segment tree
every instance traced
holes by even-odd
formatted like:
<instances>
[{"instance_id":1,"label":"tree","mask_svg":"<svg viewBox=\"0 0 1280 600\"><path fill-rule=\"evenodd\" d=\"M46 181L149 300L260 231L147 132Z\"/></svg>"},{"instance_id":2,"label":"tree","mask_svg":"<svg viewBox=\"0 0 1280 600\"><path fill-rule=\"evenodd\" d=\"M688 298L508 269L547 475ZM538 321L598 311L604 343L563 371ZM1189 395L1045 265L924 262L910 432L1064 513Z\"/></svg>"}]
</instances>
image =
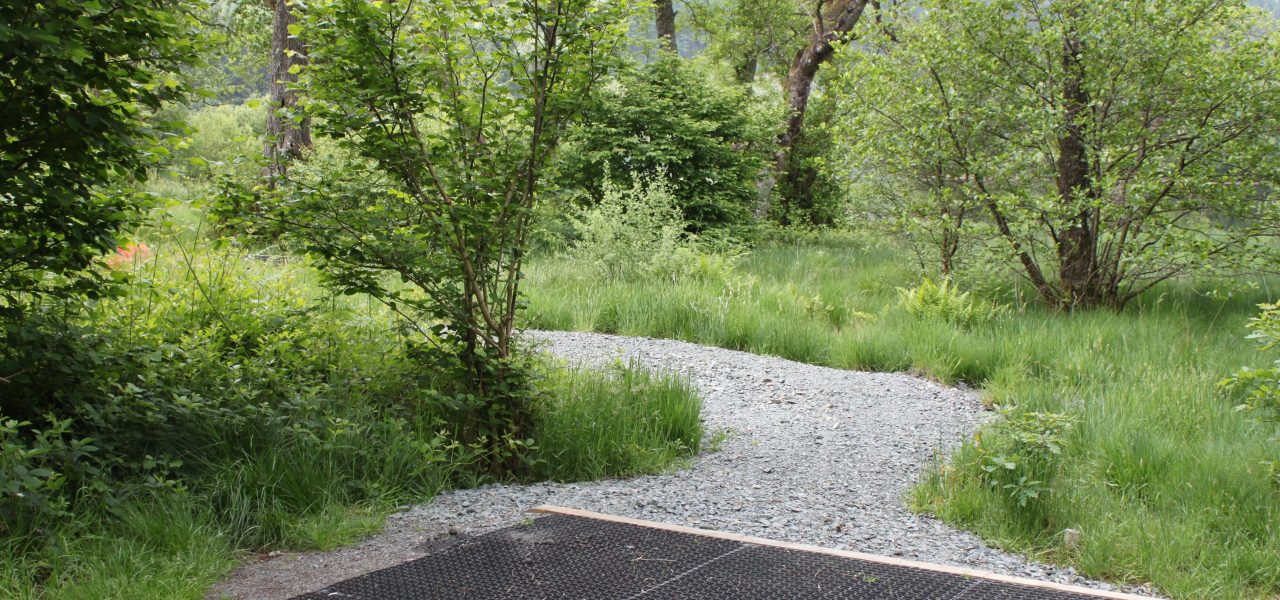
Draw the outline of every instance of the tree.
<instances>
[{"instance_id":1,"label":"tree","mask_svg":"<svg viewBox=\"0 0 1280 600\"><path fill-rule=\"evenodd\" d=\"M855 101L850 136L869 167L885 166L891 176L926 180L929 193L981 209L984 219L950 223L998 241L1047 303L1059 307L1121 306L1157 283L1200 268L1232 268L1267 255L1259 239L1277 233L1280 216L1272 195L1280 176L1280 37L1273 22L1238 1L1217 0L1086 2L1078 0L927 1L918 21L896 29L897 42L877 51L854 52L847 89Z\"/></svg>"},{"instance_id":2,"label":"tree","mask_svg":"<svg viewBox=\"0 0 1280 600\"><path fill-rule=\"evenodd\" d=\"M875 229L902 236L916 253L922 267L935 265L945 277L954 274L962 259L982 260L976 247L981 242L980 201L965 185L972 175L963 166L1009 159L1000 155L1002 143L974 135L973 122L992 122L1001 109L984 103L989 91L979 81L959 78L943 83L942 74L966 70L972 58L944 49L949 33L937 27L886 28L883 24L899 25L911 15L901 13L901 5L874 7L875 25L864 24L857 44L842 49L848 62L835 80L832 92L843 100L849 114L837 128L850 162L858 208Z\"/></svg>"},{"instance_id":3,"label":"tree","mask_svg":"<svg viewBox=\"0 0 1280 600\"><path fill-rule=\"evenodd\" d=\"M785 70L791 59L790 51L807 35L808 21L797 0L691 0L686 2L693 26L705 33L709 39L708 53L717 59L728 62L733 69L736 78L740 83L749 84L755 81L759 71L773 73L780 69L779 78L785 75Z\"/></svg>"},{"instance_id":4,"label":"tree","mask_svg":"<svg viewBox=\"0 0 1280 600\"><path fill-rule=\"evenodd\" d=\"M137 216L138 199L108 186L127 178L145 179L148 166L164 152L157 141L163 132L144 121L145 113L184 95L187 89L173 74L196 58L195 18L187 11L200 9L199 3L170 0L48 0L0 4L0 132L0 282L0 309L16 310L26 298L101 293L107 283L98 272L86 269L100 253L117 245L116 234Z\"/></svg>"},{"instance_id":5,"label":"tree","mask_svg":"<svg viewBox=\"0 0 1280 600\"><path fill-rule=\"evenodd\" d=\"M657 36L663 48L674 54L678 54L676 35L676 15L673 4L673 0L654 0L655 14L655 23Z\"/></svg>"},{"instance_id":6,"label":"tree","mask_svg":"<svg viewBox=\"0 0 1280 600\"><path fill-rule=\"evenodd\" d=\"M272 26L269 92L270 100L267 116L265 154L267 161L267 177L271 180L286 174L288 161L300 158L304 150L311 147L310 117L304 114L295 114L299 96L294 88L298 80L298 73L307 63L307 49L300 37L294 34L298 21L294 0L266 0L273 15Z\"/></svg>"},{"instance_id":7,"label":"tree","mask_svg":"<svg viewBox=\"0 0 1280 600\"><path fill-rule=\"evenodd\" d=\"M314 185L299 187L273 211L319 260L333 287L343 292L367 292L404 316L406 326L417 333L426 376L432 376L443 407L456 412L461 440L488 448L494 469L509 472L518 469L532 426L528 375L521 367L514 336L529 225L557 137L617 53L634 12L631 4L593 0L521 0L496 7L488 0L369 2L362 0L323 0L309 3L300 29L312 56L302 81L307 110L317 116L316 132L337 142L345 159L315 168Z\"/></svg>"},{"instance_id":8,"label":"tree","mask_svg":"<svg viewBox=\"0 0 1280 600\"><path fill-rule=\"evenodd\" d=\"M841 108L835 95L822 91L811 95L807 106L804 126L794 139L789 154L787 176L778 181L775 196L781 200L774 213L775 218L790 223L806 223L813 226L829 226L835 223L843 208L843 200L847 185L847 175L840 170L833 125Z\"/></svg>"},{"instance_id":9,"label":"tree","mask_svg":"<svg viewBox=\"0 0 1280 600\"><path fill-rule=\"evenodd\" d=\"M811 30L805 45L796 53L785 80L786 113L775 153L775 177L782 185L784 191L805 188L803 179L808 176L793 155L793 151L802 133L805 116L815 78L820 66L830 60L839 44L847 40L866 8L869 0L816 0L811 15ZM780 220L786 225L790 220L790 194L783 193Z\"/></svg>"}]
</instances>

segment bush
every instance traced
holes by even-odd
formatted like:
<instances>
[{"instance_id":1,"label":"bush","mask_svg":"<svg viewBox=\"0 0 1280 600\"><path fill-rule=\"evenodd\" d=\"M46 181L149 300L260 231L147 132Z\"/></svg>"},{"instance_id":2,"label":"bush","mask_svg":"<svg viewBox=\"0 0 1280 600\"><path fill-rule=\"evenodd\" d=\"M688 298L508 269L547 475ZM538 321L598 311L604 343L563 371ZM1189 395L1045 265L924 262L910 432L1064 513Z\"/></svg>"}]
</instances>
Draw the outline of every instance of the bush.
<instances>
[{"instance_id":1,"label":"bush","mask_svg":"<svg viewBox=\"0 0 1280 600\"><path fill-rule=\"evenodd\" d=\"M672 192L693 231L746 222L759 197L755 183L771 148L770 127L774 121L753 107L749 97L739 87L722 85L687 61L667 57L650 64L626 71L596 91L585 114L585 122L571 129L565 139L561 164L562 183L573 190L585 191L593 202L601 200L607 191L603 184L610 175L627 178L665 173Z\"/></svg>"},{"instance_id":2,"label":"bush","mask_svg":"<svg viewBox=\"0 0 1280 600\"><path fill-rule=\"evenodd\" d=\"M920 319L941 321L967 327L988 321L1002 313L1005 308L979 302L971 297L971 292L960 292L947 278L938 284L927 278L919 286L910 289L897 288L900 306L909 314Z\"/></svg>"},{"instance_id":3,"label":"bush","mask_svg":"<svg viewBox=\"0 0 1280 600\"><path fill-rule=\"evenodd\" d=\"M228 104L203 107L189 113L186 118L187 124L192 130L188 138L179 143L172 156L173 164L188 176L196 178L210 178L222 175L229 175L243 179L257 174L263 149L266 114L265 110L255 101L241 105Z\"/></svg>"},{"instance_id":4,"label":"bush","mask_svg":"<svg viewBox=\"0 0 1280 600\"><path fill-rule=\"evenodd\" d=\"M381 473L396 461L434 467L423 452L406 450L434 437L439 425L424 389L431 385L405 366L403 346L383 310L339 303L319 293L312 273L301 265L273 264L224 248L188 248L162 241L146 247L153 256L133 250L131 262L118 262L112 273L134 272L129 295L96 303L84 317L72 323L60 318L58 306L44 306L48 319L33 310L22 322L8 323L0 340L0 413L7 424L2 436L6 449L5 512L26 511L9 535L34 534L41 516L51 516L77 501L110 500L124 482L163 486L176 478L189 483L217 476L223 462L236 465L247 456L290 462L291 452L313 465L312 492L358 502L376 493L364 484L368 473ZM403 490L432 490L435 476L397 467L398 472L420 474L397 481ZM355 432L360 443L348 443L334 437L341 431ZM27 507L14 505L14 493L25 493ZM32 504L35 490L48 510ZM392 456L406 452L415 458L408 462ZM39 432L28 423L48 423Z\"/></svg>"},{"instance_id":5,"label":"bush","mask_svg":"<svg viewBox=\"0 0 1280 600\"><path fill-rule=\"evenodd\" d=\"M1233 375L1221 381L1219 385L1239 401L1235 408L1269 427L1280 425L1280 358L1276 358L1270 367L1256 368L1243 367ZM1260 304L1261 314L1250 319L1248 327L1253 331L1248 337L1257 341L1260 351L1270 351L1280 345L1280 304ZM1280 486L1280 428L1275 428L1270 438L1271 457L1263 461L1261 465L1266 469L1274 483Z\"/></svg>"},{"instance_id":6,"label":"bush","mask_svg":"<svg viewBox=\"0 0 1280 600\"><path fill-rule=\"evenodd\" d=\"M1023 411L1012 407L1001 411L1002 419L978 436L975 445L985 483L1004 494L1022 510L1031 504L1043 501L1045 496L1052 491L1058 465L1058 458L1067 442L1067 436L1077 419L1065 414Z\"/></svg>"},{"instance_id":7,"label":"bush","mask_svg":"<svg viewBox=\"0 0 1280 600\"><path fill-rule=\"evenodd\" d=\"M1245 367L1219 384L1226 390L1234 393L1241 399L1236 409L1264 421L1280 422L1280 358L1276 358L1270 367L1257 369ZM1261 304L1261 314L1250 319L1248 327L1253 331L1248 337L1255 340L1259 345L1259 351L1269 351L1280 345L1280 304Z\"/></svg>"},{"instance_id":8,"label":"bush","mask_svg":"<svg viewBox=\"0 0 1280 600\"><path fill-rule=\"evenodd\" d=\"M635 178L630 188L624 190L608 180L603 185L604 195L600 202L572 219L578 238L570 250L571 254L592 269L598 277L615 282L651 278L674 282L684 279L720 279L730 274L742 253L741 249L728 238L702 240L696 236L685 232L685 224L670 186L662 176L651 179Z\"/></svg>"},{"instance_id":9,"label":"bush","mask_svg":"<svg viewBox=\"0 0 1280 600\"><path fill-rule=\"evenodd\" d=\"M0 538L23 534L53 525L70 515L66 488L74 489L89 476L98 475L92 462L84 459L96 450L89 440L68 440L69 420L53 420L45 430L33 430L30 422L10 419L0 422L0 518Z\"/></svg>"}]
</instances>

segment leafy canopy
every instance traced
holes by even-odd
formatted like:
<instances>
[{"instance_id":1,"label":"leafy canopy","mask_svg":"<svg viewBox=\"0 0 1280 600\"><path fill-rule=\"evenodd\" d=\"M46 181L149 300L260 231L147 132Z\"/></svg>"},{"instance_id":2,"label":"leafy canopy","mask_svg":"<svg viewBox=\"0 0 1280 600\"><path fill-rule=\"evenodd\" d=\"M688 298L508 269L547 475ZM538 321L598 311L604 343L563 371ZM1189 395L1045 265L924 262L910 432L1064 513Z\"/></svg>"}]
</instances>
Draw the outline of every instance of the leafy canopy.
<instances>
[{"instance_id":1,"label":"leafy canopy","mask_svg":"<svg viewBox=\"0 0 1280 600\"><path fill-rule=\"evenodd\" d=\"M687 219L696 230L744 222L757 198L755 183L770 146L769 133L762 115L754 111L746 93L737 87L720 84L689 62L668 56L648 65L628 70L598 89L586 111L583 123L573 128L567 136L562 171L565 184L587 192L596 200L603 198L603 182L610 178L651 177L663 172Z\"/></svg>"},{"instance_id":2,"label":"leafy canopy","mask_svg":"<svg viewBox=\"0 0 1280 600\"><path fill-rule=\"evenodd\" d=\"M1050 303L1073 306L1081 294L1118 307L1160 281L1202 268L1239 268L1268 255L1259 239L1276 233L1280 218L1273 196L1280 174L1280 38L1273 20L1235 0L1127 0L1111 2L1004 0L928 1L920 12L887 15L894 38L866 36L863 51L846 53L852 65L842 87L855 103L845 136L863 174L892 178L900 195L914 194L915 201L889 203L894 212L915 211L914 226L926 232L952 226L981 240L964 250L992 249L1026 274ZM1063 156L1073 145L1079 143L1082 169L1064 169ZM953 242L964 235L936 236Z\"/></svg>"}]
</instances>

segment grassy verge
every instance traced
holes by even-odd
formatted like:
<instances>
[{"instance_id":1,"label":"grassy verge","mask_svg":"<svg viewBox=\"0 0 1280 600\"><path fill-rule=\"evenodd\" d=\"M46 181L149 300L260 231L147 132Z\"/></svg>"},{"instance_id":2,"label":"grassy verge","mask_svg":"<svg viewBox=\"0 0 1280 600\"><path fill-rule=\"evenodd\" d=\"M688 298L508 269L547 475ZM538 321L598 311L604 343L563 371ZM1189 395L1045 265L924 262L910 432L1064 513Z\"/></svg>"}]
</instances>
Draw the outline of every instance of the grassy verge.
<instances>
[{"instance_id":1,"label":"grassy verge","mask_svg":"<svg viewBox=\"0 0 1280 600\"><path fill-rule=\"evenodd\" d=\"M1165 286L1140 299L1124 313L1057 314L1031 304L986 321L962 325L914 316L900 306L896 289L918 282L909 261L892 249L818 246L759 249L729 278L681 282L600 283L581 278L582 268L555 258L534 264L529 283L531 321L536 327L669 337L843 368L914 372L946 382L964 381L981 386L988 402L1012 408L1006 425L994 425L927 476L910 498L914 506L1038 559L1071 564L1091 576L1132 583L1149 582L1179 598L1270 598L1280 591L1280 487L1263 465L1279 452L1269 431L1231 409L1234 403L1217 389L1217 382L1240 367L1262 363L1243 326L1267 294L1255 292L1219 299L1190 283ZM1062 530L1080 530L1081 543L1064 546ZM988 470L998 459L1014 468L994 475ZM1006 290L1000 301L1018 307L1016 292Z\"/></svg>"}]
</instances>

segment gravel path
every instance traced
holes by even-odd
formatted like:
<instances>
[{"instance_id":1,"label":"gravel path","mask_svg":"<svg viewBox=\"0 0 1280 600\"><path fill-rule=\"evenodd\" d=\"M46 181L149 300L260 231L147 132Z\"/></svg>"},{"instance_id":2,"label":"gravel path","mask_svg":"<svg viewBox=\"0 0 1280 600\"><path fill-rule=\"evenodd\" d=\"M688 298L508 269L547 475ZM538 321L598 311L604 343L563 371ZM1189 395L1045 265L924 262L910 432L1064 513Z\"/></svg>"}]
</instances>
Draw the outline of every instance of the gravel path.
<instances>
[{"instance_id":1,"label":"gravel path","mask_svg":"<svg viewBox=\"0 0 1280 600\"><path fill-rule=\"evenodd\" d=\"M703 394L705 430L728 433L717 451L700 454L689 468L662 475L579 484L495 485L443 494L427 505L411 507L389 518L385 532L359 545L330 552L279 555L245 565L208 595L212 598L277 599L312 590L337 581L420 556L453 535L473 535L521 522L533 506L548 504L781 540L980 569L997 573L1113 590L1112 585L1083 579L1072 570L1043 565L987 547L974 535L952 529L933 518L910 513L902 497L933 455L969 435L990 413L983 411L976 394L904 375L845 371L682 342L580 333L534 332L550 352L572 362L595 364L620 358L687 374Z\"/></svg>"}]
</instances>

